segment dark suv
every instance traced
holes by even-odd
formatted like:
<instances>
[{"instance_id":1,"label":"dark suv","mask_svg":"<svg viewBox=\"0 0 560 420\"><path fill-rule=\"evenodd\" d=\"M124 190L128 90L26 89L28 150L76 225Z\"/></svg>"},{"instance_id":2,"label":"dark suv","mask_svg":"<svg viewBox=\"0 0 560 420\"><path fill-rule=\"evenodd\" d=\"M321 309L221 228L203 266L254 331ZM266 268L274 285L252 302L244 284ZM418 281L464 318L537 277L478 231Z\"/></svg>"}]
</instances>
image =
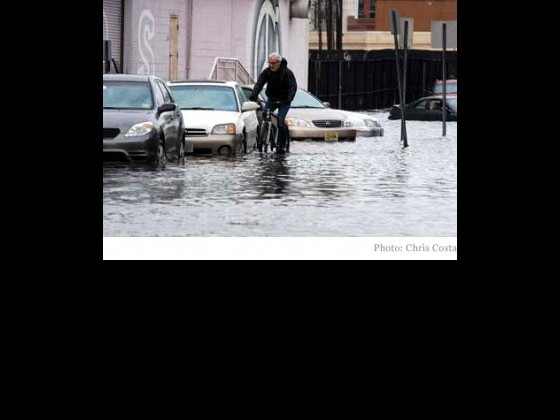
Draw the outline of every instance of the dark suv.
<instances>
[{"instance_id":1,"label":"dark suv","mask_svg":"<svg viewBox=\"0 0 560 420\"><path fill-rule=\"evenodd\" d=\"M184 137L184 127L182 115L164 81L158 77L145 75L103 74L103 162L147 162L156 167L165 167L168 158L183 162L186 148Z\"/></svg>"}]
</instances>

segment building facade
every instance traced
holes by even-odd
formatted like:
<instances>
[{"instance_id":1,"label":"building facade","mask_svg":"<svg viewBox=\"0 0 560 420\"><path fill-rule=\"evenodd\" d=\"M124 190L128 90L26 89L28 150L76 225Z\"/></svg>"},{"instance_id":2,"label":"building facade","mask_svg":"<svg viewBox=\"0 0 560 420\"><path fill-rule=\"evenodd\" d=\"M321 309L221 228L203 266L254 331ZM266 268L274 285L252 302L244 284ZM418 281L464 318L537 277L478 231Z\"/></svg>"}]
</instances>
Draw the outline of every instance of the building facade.
<instances>
[{"instance_id":1,"label":"building facade","mask_svg":"<svg viewBox=\"0 0 560 420\"><path fill-rule=\"evenodd\" d=\"M237 59L255 80L265 64L269 53L278 52L286 58L301 87L307 87L309 38L308 9L308 0L103 0L103 37L111 41L111 53L114 63L109 71L133 74L154 74L167 80L179 80L210 77L213 66L219 57Z\"/></svg>"},{"instance_id":2,"label":"building facade","mask_svg":"<svg viewBox=\"0 0 560 420\"><path fill-rule=\"evenodd\" d=\"M414 49L422 49L431 50L431 21L457 21L457 0L344 0L343 4L342 37L343 49L348 50L356 49L361 50L372 50L394 48L394 39L390 31L389 13L391 9L396 9L401 19L407 19L412 32L409 38L409 45ZM309 49L314 50L319 49L319 36L316 26L312 24L309 38L310 42ZM318 0L310 0L314 3Z\"/></svg>"}]
</instances>

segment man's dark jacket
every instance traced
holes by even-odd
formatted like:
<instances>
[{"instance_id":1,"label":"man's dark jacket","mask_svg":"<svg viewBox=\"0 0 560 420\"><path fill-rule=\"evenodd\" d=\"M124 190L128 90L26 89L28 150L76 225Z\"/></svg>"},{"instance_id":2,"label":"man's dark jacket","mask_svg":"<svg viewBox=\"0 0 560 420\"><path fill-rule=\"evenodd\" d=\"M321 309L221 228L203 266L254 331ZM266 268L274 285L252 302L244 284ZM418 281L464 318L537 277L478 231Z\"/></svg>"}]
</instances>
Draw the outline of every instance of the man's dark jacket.
<instances>
[{"instance_id":1,"label":"man's dark jacket","mask_svg":"<svg viewBox=\"0 0 560 420\"><path fill-rule=\"evenodd\" d=\"M254 87L250 100L256 101L259 93L260 93L264 85L267 84L267 87L265 91L267 96L270 101L292 102L297 90L297 83L294 74L287 66L287 60L283 57L279 68L275 73L268 68L264 69L259 76L257 82Z\"/></svg>"}]
</instances>

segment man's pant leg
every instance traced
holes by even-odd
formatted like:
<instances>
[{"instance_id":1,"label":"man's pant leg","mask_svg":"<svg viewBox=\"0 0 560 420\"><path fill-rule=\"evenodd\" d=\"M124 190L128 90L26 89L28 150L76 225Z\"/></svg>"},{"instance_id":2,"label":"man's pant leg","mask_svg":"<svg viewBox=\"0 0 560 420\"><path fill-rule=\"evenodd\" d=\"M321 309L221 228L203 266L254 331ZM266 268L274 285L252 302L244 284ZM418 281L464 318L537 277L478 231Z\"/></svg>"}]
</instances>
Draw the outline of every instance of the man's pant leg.
<instances>
[{"instance_id":1,"label":"man's pant leg","mask_svg":"<svg viewBox=\"0 0 560 420\"><path fill-rule=\"evenodd\" d=\"M279 130L278 137L279 146L281 149L285 149L287 140L289 133L288 127L285 123L285 119L288 112L290 108L291 103L282 103L278 109L278 126Z\"/></svg>"}]
</instances>

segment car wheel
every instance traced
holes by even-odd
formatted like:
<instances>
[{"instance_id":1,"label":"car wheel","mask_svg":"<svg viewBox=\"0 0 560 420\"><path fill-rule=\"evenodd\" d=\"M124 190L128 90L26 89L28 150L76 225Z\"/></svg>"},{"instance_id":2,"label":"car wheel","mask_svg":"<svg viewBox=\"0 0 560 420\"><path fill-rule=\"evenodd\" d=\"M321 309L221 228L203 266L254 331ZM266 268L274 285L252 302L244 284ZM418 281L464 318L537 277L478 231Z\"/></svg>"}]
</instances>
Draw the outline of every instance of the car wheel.
<instances>
[{"instance_id":1,"label":"car wheel","mask_svg":"<svg viewBox=\"0 0 560 420\"><path fill-rule=\"evenodd\" d=\"M156 154L154 158L153 163L154 168L160 168L162 169L166 167L167 159L166 152L162 141L160 139L160 141L157 148Z\"/></svg>"},{"instance_id":2,"label":"car wheel","mask_svg":"<svg viewBox=\"0 0 560 420\"><path fill-rule=\"evenodd\" d=\"M185 153L184 140L181 140L180 143L178 153L178 162L180 165L184 165L185 163Z\"/></svg>"},{"instance_id":3,"label":"car wheel","mask_svg":"<svg viewBox=\"0 0 560 420\"><path fill-rule=\"evenodd\" d=\"M261 135L259 135L257 136L256 147L259 152L262 152L262 139L262 132Z\"/></svg>"}]
</instances>

